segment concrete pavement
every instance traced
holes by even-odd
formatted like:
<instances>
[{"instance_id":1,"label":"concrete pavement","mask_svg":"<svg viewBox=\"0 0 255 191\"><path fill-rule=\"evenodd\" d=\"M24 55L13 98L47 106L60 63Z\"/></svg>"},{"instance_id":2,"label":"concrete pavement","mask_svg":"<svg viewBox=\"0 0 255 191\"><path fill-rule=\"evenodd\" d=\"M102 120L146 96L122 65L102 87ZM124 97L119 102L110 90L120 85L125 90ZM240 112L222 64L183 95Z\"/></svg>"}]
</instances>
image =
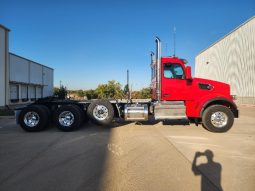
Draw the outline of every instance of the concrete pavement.
<instances>
[{"instance_id":1,"label":"concrete pavement","mask_svg":"<svg viewBox=\"0 0 255 191\"><path fill-rule=\"evenodd\" d=\"M84 125L80 130L73 132L60 132L55 128L51 127L42 132L34 133L27 133L17 126L12 118L0 118L0 135L0 190L69 190L155 190L159 191L163 190L222 190L254 190L255 184L255 107L241 107L240 118L235 121L235 125L229 132L221 134L208 132L200 126L190 125L165 125L161 123L136 125L135 123L123 124L113 124L111 128L100 127L89 123Z\"/></svg>"}]
</instances>

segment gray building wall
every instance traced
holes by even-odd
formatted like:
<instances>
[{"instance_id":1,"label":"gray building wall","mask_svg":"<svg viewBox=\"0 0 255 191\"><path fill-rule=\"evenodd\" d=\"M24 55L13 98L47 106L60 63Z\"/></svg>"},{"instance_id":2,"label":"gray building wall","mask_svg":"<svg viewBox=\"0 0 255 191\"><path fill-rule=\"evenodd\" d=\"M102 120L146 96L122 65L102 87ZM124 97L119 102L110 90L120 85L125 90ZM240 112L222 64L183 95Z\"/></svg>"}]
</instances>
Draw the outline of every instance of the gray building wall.
<instances>
[{"instance_id":1,"label":"gray building wall","mask_svg":"<svg viewBox=\"0 0 255 191\"><path fill-rule=\"evenodd\" d=\"M54 70L50 68L46 67L43 67L43 86L44 84L43 89L43 97L45 97L53 95L53 90L54 86L53 81L54 83Z\"/></svg>"},{"instance_id":2,"label":"gray building wall","mask_svg":"<svg viewBox=\"0 0 255 191\"><path fill-rule=\"evenodd\" d=\"M27 59L9 52L8 37L9 29L1 25L0 26L0 108L9 105L24 104L29 103L39 98L45 97L53 95L53 79L54 71L53 69L35 62L31 60Z\"/></svg>"},{"instance_id":3,"label":"gray building wall","mask_svg":"<svg viewBox=\"0 0 255 191\"><path fill-rule=\"evenodd\" d=\"M8 62L8 53L9 49L8 44L8 35L9 29L5 28L4 26L0 25L0 107L5 105L8 100L8 78L9 77L8 73L9 69Z\"/></svg>"},{"instance_id":4,"label":"gray building wall","mask_svg":"<svg viewBox=\"0 0 255 191\"><path fill-rule=\"evenodd\" d=\"M247 21L243 24L221 39L203 51L196 57L195 62L195 76L197 77L210 79L219 81L227 83L231 85L231 95L237 95L237 102L245 104L255 104L255 17L253 17Z\"/></svg>"},{"instance_id":5,"label":"gray building wall","mask_svg":"<svg viewBox=\"0 0 255 191\"><path fill-rule=\"evenodd\" d=\"M30 60L19 56L9 52L10 64L10 96L10 104L14 104L34 101L36 99L53 95L53 73L54 73L53 69Z\"/></svg>"}]
</instances>

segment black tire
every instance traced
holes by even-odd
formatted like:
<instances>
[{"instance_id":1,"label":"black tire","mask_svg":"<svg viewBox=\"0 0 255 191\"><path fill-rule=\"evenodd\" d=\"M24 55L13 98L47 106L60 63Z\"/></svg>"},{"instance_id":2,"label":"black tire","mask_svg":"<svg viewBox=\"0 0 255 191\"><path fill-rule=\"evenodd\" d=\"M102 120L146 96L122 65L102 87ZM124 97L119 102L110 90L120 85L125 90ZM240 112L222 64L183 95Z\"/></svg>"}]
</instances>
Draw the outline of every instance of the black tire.
<instances>
[{"instance_id":1,"label":"black tire","mask_svg":"<svg viewBox=\"0 0 255 191\"><path fill-rule=\"evenodd\" d=\"M87 122L88 120L87 114L86 113L82 108L77 105L73 105L76 109L80 111L82 119L81 124L84 122Z\"/></svg>"},{"instance_id":2,"label":"black tire","mask_svg":"<svg viewBox=\"0 0 255 191\"><path fill-rule=\"evenodd\" d=\"M39 131L43 130L48 124L49 123L48 112L44 107L46 106L40 105L32 105L23 109L20 113L19 118L18 120L21 127L26 131L32 132ZM38 121L37 124L32 125L32 123L30 126L28 125L29 123L27 119L29 118L29 113L32 114L34 114L35 120Z\"/></svg>"},{"instance_id":3,"label":"black tire","mask_svg":"<svg viewBox=\"0 0 255 191\"><path fill-rule=\"evenodd\" d=\"M205 109L204 113L203 111L202 122L203 126L208 130L214 132L226 132L233 126L234 120L234 116L232 112L228 107L221 105L214 105ZM214 123L217 123L217 120L213 120L212 118L214 114L214 116L218 113L225 115L226 116L222 118L222 120L226 119L224 125L224 121L221 125L220 123L216 124ZM227 120L226 118L227 116ZM213 122L214 121L216 122Z\"/></svg>"},{"instance_id":4,"label":"black tire","mask_svg":"<svg viewBox=\"0 0 255 191\"><path fill-rule=\"evenodd\" d=\"M64 105L60 107L55 111L53 119L54 121L54 123L57 127L58 128L63 131L72 131L80 127L80 126L82 122L82 113L81 109L77 108L79 107L75 105ZM59 120L60 115L64 115L65 111L68 114L69 111L69 118L70 116L73 121L69 123L71 124L66 123L66 124L59 122L62 120Z\"/></svg>"},{"instance_id":5,"label":"black tire","mask_svg":"<svg viewBox=\"0 0 255 191\"><path fill-rule=\"evenodd\" d=\"M40 107L42 109L47 113L47 117L49 118L48 122L50 122L51 117L51 113L49 108L47 106L43 105L35 105L36 107Z\"/></svg>"},{"instance_id":6,"label":"black tire","mask_svg":"<svg viewBox=\"0 0 255 191\"><path fill-rule=\"evenodd\" d=\"M88 116L92 121L93 122L99 125L108 125L112 122L114 115L114 109L111 103L107 100L95 100L97 101L93 101L89 106L87 110L87 114ZM97 108L101 106L101 110L100 108ZM100 112L103 112L103 114L101 113L100 115Z\"/></svg>"}]
</instances>

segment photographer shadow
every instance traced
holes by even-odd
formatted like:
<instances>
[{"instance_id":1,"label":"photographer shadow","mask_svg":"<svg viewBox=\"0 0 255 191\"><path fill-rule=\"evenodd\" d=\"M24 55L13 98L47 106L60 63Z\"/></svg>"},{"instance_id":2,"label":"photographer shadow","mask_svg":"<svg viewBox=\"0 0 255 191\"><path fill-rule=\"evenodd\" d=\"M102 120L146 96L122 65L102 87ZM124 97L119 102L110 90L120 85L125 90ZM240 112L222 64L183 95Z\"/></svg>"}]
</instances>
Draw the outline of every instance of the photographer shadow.
<instances>
[{"instance_id":1,"label":"photographer shadow","mask_svg":"<svg viewBox=\"0 0 255 191\"><path fill-rule=\"evenodd\" d=\"M205 152L196 152L196 153L193 160L192 166L192 170L195 176L201 176L201 191L223 191L223 189L221 185L221 176L222 168L221 164L214 161L213 160L213 152L210 150L205 150ZM207 163L204 163L197 165L197 159L202 156L203 156L207 158Z\"/></svg>"}]
</instances>

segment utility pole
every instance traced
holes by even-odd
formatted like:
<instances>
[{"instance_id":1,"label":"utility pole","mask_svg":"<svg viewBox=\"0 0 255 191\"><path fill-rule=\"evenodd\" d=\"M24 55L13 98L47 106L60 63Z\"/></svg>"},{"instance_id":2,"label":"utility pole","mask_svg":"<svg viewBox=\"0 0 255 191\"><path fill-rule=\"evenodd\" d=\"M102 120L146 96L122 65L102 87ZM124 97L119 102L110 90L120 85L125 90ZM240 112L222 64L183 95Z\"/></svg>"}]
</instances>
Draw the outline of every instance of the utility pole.
<instances>
[{"instance_id":1,"label":"utility pole","mask_svg":"<svg viewBox=\"0 0 255 191\"><path fill-rule=\"evenodd\" d=\"M130 91L129 78L129 70L127 70L127 80L128 94L128 100L130 100Z\"/></svg>"}]
</instances>

